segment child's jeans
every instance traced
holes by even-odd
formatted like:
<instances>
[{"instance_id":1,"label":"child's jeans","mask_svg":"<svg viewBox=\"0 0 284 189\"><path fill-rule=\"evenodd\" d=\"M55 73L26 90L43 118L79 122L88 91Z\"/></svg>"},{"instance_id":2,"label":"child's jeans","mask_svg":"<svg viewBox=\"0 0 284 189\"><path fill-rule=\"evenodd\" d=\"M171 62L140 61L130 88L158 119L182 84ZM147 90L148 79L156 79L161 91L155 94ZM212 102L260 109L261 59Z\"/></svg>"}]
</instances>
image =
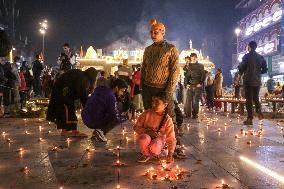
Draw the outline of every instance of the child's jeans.
<instances>
[{"instance_id":1,"label":"child's jeans","mask_svg":"<svg viewBox=\"0 0 284 189\"><path fill-rule=\"evenodd\" d=\"M166 142L165 137L158 137L152 140L150 136L146 134L141 134L138 139L138 144L139 142L141 152L144 156L148 156L155 155L155 156L160 155L162 150L164 147Z\"/></svg>"}]
</instances>

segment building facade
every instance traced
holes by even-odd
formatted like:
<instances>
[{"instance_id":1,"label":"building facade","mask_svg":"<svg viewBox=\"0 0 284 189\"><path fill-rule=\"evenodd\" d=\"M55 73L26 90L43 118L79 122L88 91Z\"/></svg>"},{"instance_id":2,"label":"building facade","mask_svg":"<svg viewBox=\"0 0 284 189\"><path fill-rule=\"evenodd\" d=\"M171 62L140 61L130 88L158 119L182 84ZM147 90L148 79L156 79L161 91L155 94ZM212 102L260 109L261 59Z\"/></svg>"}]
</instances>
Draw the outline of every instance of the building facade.
<instances>
[{"instance_id":1,"label":"building facade","mask_svg":"<svg viewBox=\"0 0 284 189\"><path fill-rule=\"evenodd\" d=\"M284 0L266 0L261 2L261 4L259 0L243 0L238 6L237 8L247 8L240 6L258 5L256 8L245 17L238 22L238 25L242 32L239 35L237 46L237 55L236 62L233 62L233 70L241 62L242 58L247 52L247 45L251 40L256 41L258 45L257 52L264 56L267 61L268 67L268 74L274 76L278 76L283 77L284 71L284 19L283 14Z\"/></svg>"}]
</instances>

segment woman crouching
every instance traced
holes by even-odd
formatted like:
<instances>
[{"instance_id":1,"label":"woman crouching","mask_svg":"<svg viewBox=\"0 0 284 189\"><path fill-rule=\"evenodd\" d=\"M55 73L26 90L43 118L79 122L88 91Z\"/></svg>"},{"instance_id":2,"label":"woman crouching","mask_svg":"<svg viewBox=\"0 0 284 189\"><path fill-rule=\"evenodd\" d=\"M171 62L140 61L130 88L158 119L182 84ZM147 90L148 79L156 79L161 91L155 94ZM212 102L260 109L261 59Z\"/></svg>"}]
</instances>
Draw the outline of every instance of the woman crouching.
<instances>
[{"instance_id":1,"label":"woman crouching","mask_svg":"<svg viewBox=\"0 0 284 189\"><path fill-rule=\"evenodd\" d=\"M168 151L167 159L167 163L174 163L173 155L176 144L176 141L173 122L171 118L167 113L168 105L166 93L162 92L154 96L152 103L152 108L142 113L138 119L138 120L134 126L134 130L138 135L138 141L142 155L138 162L142 163L146 162L153 156L159 156L165 145L167 145Z\"/></svg>"}]
</instances>

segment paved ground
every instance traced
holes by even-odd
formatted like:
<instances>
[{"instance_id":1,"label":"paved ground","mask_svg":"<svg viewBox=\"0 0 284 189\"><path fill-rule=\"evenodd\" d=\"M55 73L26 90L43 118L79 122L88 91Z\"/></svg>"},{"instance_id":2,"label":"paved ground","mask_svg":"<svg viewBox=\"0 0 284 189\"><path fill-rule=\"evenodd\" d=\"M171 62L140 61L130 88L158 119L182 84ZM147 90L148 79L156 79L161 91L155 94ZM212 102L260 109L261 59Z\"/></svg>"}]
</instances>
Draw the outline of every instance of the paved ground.
<instances>
[{"instance_id":1,"label":"paved ground","mask_svg":"<svg viewBox=\"0 0 284 189\"><path fill-rule=\"evenodd\" d=\"M163 189L177 188L208 189L219 188L222 179L229 184L229 188L271 189L284 188L284 184L260 171L238 158L244 156L261 165L279 174L284 176L284 139L281 127L284 123L280 122L280 127L273 121L264 120L262 136L242 135L240 129L249 130L242 126L243 117L239 121L235 116L215 115L207 113L206 118L211 118L215 117L219 119L216 124L210 123L209 127L204 119L199 123L186 120L190 127L185 126L185 132L182 141L185 146L186 158L182 160L176 160L175 164L186 171L184 179L176 181L163 181L151 180L144 176L147 170L152 166L157 169L160 165L155 159L146 164L136 163L139 153L130 122L118 127L107 136L110 139L106 145L94 143L90 138L84 139L72 139L68 142L60 136L54 125L37 119L0 119L0 132L6 132L0 136L0 188L31 188L36 189L53 188L76 189L85 188L112 189L117 187L118 170L120 174L120 187L127 189L152 189L156 188ZM126 165L118 169L113 164L117 161L116 146L120 144L121 138L121 161ZM80 124L80 130L91 135L91 131ZM261 128L256 120L254 126L250 128L257 131ZM58 151L52 151L52 146L58 146ZM127 127L123 137L122 127ZM86 152L87 147L95 151ZM235 139L235 134L239 134L239 139ZM18 152L20 148L24 148L22 152ZM27 170L22 169L27 165ZM41 132L38 126L42 127ZM247 144L250 140L252 144ZM10 138L11 142L6 141Z\"/></svg>"}]
</instances>

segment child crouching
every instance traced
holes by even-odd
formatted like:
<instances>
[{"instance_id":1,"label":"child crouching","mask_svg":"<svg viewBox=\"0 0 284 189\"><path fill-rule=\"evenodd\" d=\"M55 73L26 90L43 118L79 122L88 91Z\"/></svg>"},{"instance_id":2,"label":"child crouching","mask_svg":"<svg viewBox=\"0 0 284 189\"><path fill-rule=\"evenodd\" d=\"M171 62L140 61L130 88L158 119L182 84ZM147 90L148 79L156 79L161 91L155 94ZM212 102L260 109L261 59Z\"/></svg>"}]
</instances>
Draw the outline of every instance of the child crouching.
<instances>
[{"instance_id":1,"label":"child crouching","mask_svg":"<svg viewBox=\"0 0 284 189\"><path fill-rule=\"evenodd\" d=\"M173 121L167 113L168 106L166 94L162 92L156 95L153 99L152 104L152 109L143 112L134 126L134 130L138 135L138 142L140 146L141 153L143 154L139 162L147 162L152 156L156 156L160 155L163 148L167 145L168 151L167 159L167 163L173 163L173 155L176 145L176 141Z\"/></svg>"}]
</instances>

